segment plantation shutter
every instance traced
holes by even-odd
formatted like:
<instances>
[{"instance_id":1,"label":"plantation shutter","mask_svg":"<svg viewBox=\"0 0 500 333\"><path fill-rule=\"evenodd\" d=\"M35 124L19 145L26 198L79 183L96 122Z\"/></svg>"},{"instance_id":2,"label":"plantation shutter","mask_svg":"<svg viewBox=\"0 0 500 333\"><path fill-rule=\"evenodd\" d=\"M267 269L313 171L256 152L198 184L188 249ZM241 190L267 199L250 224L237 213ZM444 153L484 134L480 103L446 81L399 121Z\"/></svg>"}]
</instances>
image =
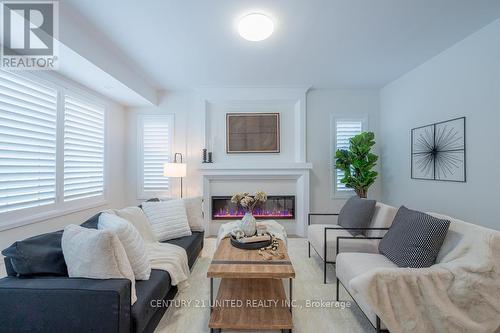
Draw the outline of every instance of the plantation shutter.
<instances>
[{"instance_id":1,"label":"plantation shutter","mask_svg":"<svg viewBox=\"0 0 500 333\"><path fill-rule=\"evenodd\" d=\"M68 201L86 198L96 197L104 195L104 135L105 115L104 108L73 97L66 94L64 104L64 201Z\"/></svg>"},{"instance_id":2,"label":"plantation shutter","mask_svg":"<svg viewBox=\"0 0 500 333\"><path fill-rule=\"evenodd\" d=\"M349 139L363 131L363 125L362 121L350 121L336 120L336 150L341 149L349 149ZM340 180L344 177L344 173L340 170L336 168L336 191L351 191L352 189L346 187Z\"/></svg>"},{"instance_id":3,"label":"plantation shutter","mask_svg":"<svg viewBox=\"0 0 500 333\"><path fill-rule=\"evenodd\" d=\"M55 177L56 167L56 150L57 90L41 85L30 80L4 71L0 71L0 213L10 211L55 203L56 193Z\"/></svg>"},{"instance_id":4,"label":"plantation shutter","mask_svg":"<svg viewBox=\"0 0 500 333\"><path fill-rule=\"evenodd\" d=\"M163 165L170 160L171 152L172 125L173 119L171 116L158 116L152 117L146 116L142 118L142 150L143 154L142 159L142 194L146 196L156 194L160 194L169 190L169 178L163 176Z\"/></svg>"}]
</instances>

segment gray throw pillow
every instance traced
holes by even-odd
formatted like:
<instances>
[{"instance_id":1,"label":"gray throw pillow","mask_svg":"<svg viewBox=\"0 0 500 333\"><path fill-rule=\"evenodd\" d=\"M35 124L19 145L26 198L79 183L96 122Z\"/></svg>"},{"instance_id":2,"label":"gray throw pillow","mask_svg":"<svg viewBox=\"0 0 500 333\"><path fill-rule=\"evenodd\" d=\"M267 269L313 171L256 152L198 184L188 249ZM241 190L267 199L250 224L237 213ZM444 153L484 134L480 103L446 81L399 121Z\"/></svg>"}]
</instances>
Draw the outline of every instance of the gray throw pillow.
<instances>
[{"instance_id":1,"label":"gray throw pillow","mask_svg":"<svg viewBox=\"0 0 500 333\"><path fill-rule=\"evenodd\" d=\"M448 231L450 221L436 218L422 212L411 210L401 205L389 230L379 244L379 252L385 256L400 267L418 268L429 267L434 264Z\"/></svg>"},{"instance_id":2,"label":"gray throw pillow","mask_svg":"<svg viewBox=\"0 0 500 333\"><path fill-rule=\"evenodd\" d=\"M338 225L339 225L345 228L367 228L370 223L375 210L376 201L374 200L363 199L356 196L350 198L345 204L341 210L339 214L338 221ZM364 230L356 229L351 230L346 230L354 236L361 234L364 234Z\"/></svg>"},{"instance_id":3,"label":"gray throw pillow","mask_svg":"<svg viewBox=\"0 0 500 333\"><path fill-rule=\"evenodd\" d=\"M19 276L40 275L68 276L67 268L62 251L61 242L63 231L57 231L55 232L43 234L28 238L22 241L18 241L13 244L1 252L5 257L9 258L13 269Z\"/></svg>"}]
</instances>

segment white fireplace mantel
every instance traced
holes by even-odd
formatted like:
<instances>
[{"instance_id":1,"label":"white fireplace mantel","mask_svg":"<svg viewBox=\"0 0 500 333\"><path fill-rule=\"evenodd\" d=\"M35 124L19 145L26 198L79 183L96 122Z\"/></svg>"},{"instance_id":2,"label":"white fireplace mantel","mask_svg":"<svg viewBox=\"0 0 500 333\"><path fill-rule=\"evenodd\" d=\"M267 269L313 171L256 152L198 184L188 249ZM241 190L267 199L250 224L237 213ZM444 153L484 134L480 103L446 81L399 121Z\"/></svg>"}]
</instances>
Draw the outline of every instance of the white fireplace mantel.
<instances>
[{"instance_id":1,"label":"white fireplace mantel","mask_svg":"<svg viewBox=\"0 0 500 333\"><path fill-rule=\"evenodd\" d=\"M247 163L242 165L215 163L209 163L201 164L198 170L202 173L222 172L231 171L241 171L246 173L250 171L258 171L269 170L280 171L280 172L288 170L290 171L297 170L308 170L312 169L312 163L259 163L251 164Z\"/></svg>"},{"instance_id":2,"label":"white fireplace mantel","mask_svg":"<svg viewBox=\"0 0 500 333\"><path fill-rule=\"evenodd\" d=\"M307 221L307 216L309 209L309 173L312 168L312 163L264 163L240 165L228 164L202 164L198 169L202 176L203 197L208 199L204 201L205 220L206 230L209 230L209 225L211 221L211 199L212 195L211 190L211 183L218 180L254 180L257 182L260 180L281 180L283 179L295 181L295 192L296 200L295 215L296 217L294 234L305 237Z\"/></svg>"}]
</instances>

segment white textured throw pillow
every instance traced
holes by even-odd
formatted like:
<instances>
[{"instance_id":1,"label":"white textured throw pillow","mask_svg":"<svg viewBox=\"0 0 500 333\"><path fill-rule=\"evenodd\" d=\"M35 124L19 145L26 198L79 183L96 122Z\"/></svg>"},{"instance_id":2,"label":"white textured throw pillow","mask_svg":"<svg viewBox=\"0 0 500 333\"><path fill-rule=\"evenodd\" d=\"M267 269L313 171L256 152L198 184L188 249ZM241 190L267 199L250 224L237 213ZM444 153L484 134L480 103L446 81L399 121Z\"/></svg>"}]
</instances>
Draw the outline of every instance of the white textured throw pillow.
<instances>
[{"instance_id":1,"label":"white textured throw pillow","mask_svg":"<svg viewBox=\"0 0 500 333\"><path fill-rule=\"evenodd\" d=\"M77 277L97 279L125 278L131 280L131 304L135 303L137 299L136 295L134 274L124 249L116 234L108 230L99 230L86 228L75 225L69 225L65 227L62 238L62 248L64 257L68 270L69 277Z\"/></svg>"},{"instance_id":2,"label":"white textured throw pillow","mask_svg":"<svg viewBox=\"0 0 500 333\"><path fill-rule=\"evenodd\" d=\"M185 206L189 225L192 231L204 231L204 222L202 210L202 197L194 197L188 198L183 199Z\"/></svg>"},{"instance_id":3,"label":"white textured throw pillow","mask_svg":"<svg viewBox=\"0 0 500 333\"><path fill-rule=\"evenodd\" d=\"M135 280L148 280L151 272L151 267L147 255L144 241L138 231L132 223L114 214L104 212L99 216L98 227L99 230L109 230L115 233L118 237L124 248L135 276Z\"/></svg>"},{"instance_id":4,"label":"white textured throw pillow","mask_svg":"<svg viewBox=\"0 0 500 333\"><path fill-rule=\"evenodd\" d=\"M163 241L191 235L191 230L189 226L185 206L183 200L179 199L177 200L173 200L158 202L145 202L142 204L142 208L147 216L152 229L155 236L158 241Z\"/></svg>"},{"instance_id":5,"label":"white textured throw pillow","mask_svg":"<svg viewBox=\"0 0 500 333\"><path fill-rule=\"evenodd\" d=\"M131 206L121 209L114 209L110 210L115 214L133 224L134 226L142 237L145 243L157 242L155 238L150 225L147 217L142 209L136 206Z\"/></svg>"}]
</instances>

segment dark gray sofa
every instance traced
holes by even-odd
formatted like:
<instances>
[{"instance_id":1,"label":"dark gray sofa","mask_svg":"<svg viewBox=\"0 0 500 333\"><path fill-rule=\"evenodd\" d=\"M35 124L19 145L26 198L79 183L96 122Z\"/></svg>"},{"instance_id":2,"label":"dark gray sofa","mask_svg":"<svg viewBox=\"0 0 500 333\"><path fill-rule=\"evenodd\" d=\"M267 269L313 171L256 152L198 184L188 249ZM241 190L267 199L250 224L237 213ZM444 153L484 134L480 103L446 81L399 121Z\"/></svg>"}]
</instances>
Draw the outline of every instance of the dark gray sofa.
<instances>
[{"instance_id":1,"label":"dark gray sofa","mask_svg":"<svg viewBox=\"0 0 500 333\"><path fill-rule=\"evenodd\" d=\"M167 271L152 270L150 279L146 281L136 281L137 302L131 307L130 300L131 285L128 279L114 279L104 280L45 275L41 276L18 277L8 257L4 259L8 276L0 280L0 332L128 332L153 332L166 310L166 306L156 307L152 305L152 301L162 300L167 301L173 299L177 292L177 288L171 285L171 278ZM190 269L191 269L204 245L204 232L193 232L191 236L165 241L183 247L187 252ZM98 214L81 225L90 228L97 228Z\"/></svg>"}]
</instances>

